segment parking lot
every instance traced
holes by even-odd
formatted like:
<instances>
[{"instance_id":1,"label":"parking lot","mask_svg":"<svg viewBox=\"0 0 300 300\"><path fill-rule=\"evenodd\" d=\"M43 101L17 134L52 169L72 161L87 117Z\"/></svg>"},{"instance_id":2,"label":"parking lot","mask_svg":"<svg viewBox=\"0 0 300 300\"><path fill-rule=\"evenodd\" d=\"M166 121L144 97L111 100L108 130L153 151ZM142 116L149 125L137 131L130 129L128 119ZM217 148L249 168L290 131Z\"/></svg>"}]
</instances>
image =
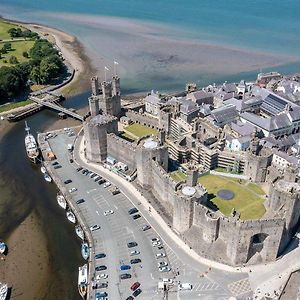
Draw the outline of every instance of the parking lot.
<instances>
[{"instance_id":1,"label":"parking lot","mask_svg":"<svg viewBox=\"0 0 300 300\"><path fill-rule=\"evenodd\" d=\"M132 294L130 287L134 282L139 282L142 292L138 297L141 299L161 299L161 294L157 294L157 282L163 278L173 277L172 267L165 252L164 245L159 242L157 246L153 246L151 239L158 237L151 228L145 231L141 228L148 223L142 216L134 220L133 216L138 214L129 215L128 211L133 207L130 201L121 193L114 195L111 192L113 188L112 186L104 188L105 183L100 184L90 177L92 174L82 174L82 170L76 171L77 165L70 163L70 157L65 145L72 143L74 137L70 137L66 134L60 134L54 138L49 139L50 145L57 157L57 160L62 167L54 170L62 181L71 180L66 186L70 191L73 187L77 189L71 193L74 203L80 199L84 199L84 202L77 204L79 210L86 220L89 227L97 225L101 228L91 232L95 243L95 247L93 255L100 253L105 253L106 257L99 259L95 261L96 266L105 266L107 269L100 271L95 271L95 279L98 279L98 284L107 283L108 287L102 290L107 292L109 299L125 299ZM160 272L158 266L159 262L172 270L165 272ZM130 274L132 278L126 279L120 279L120 274ZM120 268L123 265L129 265L131 269L121 271ZM131 242L136 242L137 246L130 248L126 245ZM135 264L129 262L133 259L140 259L141 261ZM131 251L136 251L137 254L131 256ZM160 258L155 258L158 253L162 253ZM110 211L107 215L103 215L105 211Z\"/></svg>"}]
</instances>

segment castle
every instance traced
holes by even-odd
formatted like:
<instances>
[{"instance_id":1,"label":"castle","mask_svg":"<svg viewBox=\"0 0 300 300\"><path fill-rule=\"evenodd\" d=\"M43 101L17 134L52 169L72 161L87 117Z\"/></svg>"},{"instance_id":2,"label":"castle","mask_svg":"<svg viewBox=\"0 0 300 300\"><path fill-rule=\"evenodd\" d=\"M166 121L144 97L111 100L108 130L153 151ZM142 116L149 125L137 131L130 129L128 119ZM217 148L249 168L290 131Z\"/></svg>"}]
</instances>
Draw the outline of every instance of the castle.
<instances>
[{"instance_id":1,"label":"castle","mask_svg":"<svg viewBox=\"0 0 300 300\"><path fill-rule=\"evenodd\" d=\"M202 109L189 98L183 99L169 98L165 99L153 93L146 97L146 112L140 106L137 110L121 110L120 80L116 75L111 82L102 82L100 90L97 76L92 78L92 95L89 99L91 117L84 122L85 153L89 161L105 164L108 157L112 157L116 160L126 164L136 175L136 183L141 190L151 193L172 219L172 229L192 248L201 255L220 262L235 266L274 261L286 247L293 236L299 223L300 211L300 187L297 182L298 168L292 164L283 170L278 168L274 160L274 151L262 143L259 132L240 122L236 113L230 106L213 111L207 116L204 103ZM238 211L233 210L230 216L225 216L219 211L213 210L208 203L208 191L198 183L200 164L205 171L220 167L240 172L251 182L264 184L268 190L265 205L267 211L261 219L253 220L242 220ZM147 136L133 141L129 141L118 135L118 122L123 115L132 122L141 124L158 130L158 136ZM187 179L176 183L168 174L170 159L178 163L185 163ZM245 145L237 151L229 148L234 138ZM209 91L192 97L201 97L209 102L213 101ZM241 128L250 136L246 139L242 139ZM228 87L229 94L234 87ZM235 124L228 127L229 122ZM245 86L241 91L245 92Z\"/></svg>"}]
</instances>

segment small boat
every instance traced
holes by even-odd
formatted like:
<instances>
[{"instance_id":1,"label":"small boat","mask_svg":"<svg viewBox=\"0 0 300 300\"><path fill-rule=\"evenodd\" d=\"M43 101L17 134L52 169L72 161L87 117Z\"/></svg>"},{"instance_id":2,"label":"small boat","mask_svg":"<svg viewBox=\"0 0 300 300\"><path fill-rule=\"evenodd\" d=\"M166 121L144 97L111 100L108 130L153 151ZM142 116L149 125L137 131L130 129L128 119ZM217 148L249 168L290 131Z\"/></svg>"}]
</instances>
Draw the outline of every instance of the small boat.
<instances>
[{"instance_id":1,"label":"small boat","mask_svg":"<svg viewBox=\"0 0 300 300\"><path fill-rule=\"evenodd\" d=\"M0 300L5 300L7 298L8 290L8 285L0 282Z\"/></svg>"},{"instance_id":2,"label":"small boat","mask_svg":"<svg viewBox=\"0 0 300 300\"><path fill-rule=\"evenodd\" d=\"M67 203L63 195L58 194L57 197L57 201L60 207L62 207L64 209L68 208L67 207Z\"/></svg>"},{"instance_id":3,"label":"small boat","mask_svg":"<svg viewBox=\"0 0 300 300\"><path fill-rule=\"evenodd\" d=\"M46 168L43 166L42 165L41 169L40 169L43 174L47 173L46 172Z\"/></svg>"},{"instance_id":4,"label":"small boat","mask_svg":"<svg viewBox=\"0 0 300 300\"><path fill-rule=\"evenodd\" d=\"M81 226L80 225L76 225L75 228L76 233L79 238L83 240L84 240L84 232Z\"/></svg>"},{"instance_id":5,"label":"small boat","mask_svg":"<svg viewBox=\"0 0 300 300\"><path fill-rule=\"evenodd\" d=\"M79 267L78 278L78 287L79 293L83 299L84 299L87 293L87 282L88 272L88 268L87 264L83 265L85 266Z\"/></svg>"},{"instance_id":6,"label":"small boat","mask_svg":"<svg viewBox=\"0 0 300 300\"><path fill-rule=\"evenodd\" d=\"M89 248L88 243L84 242L86 243L82 243L82 244L81 250L82 256L86 261L88 259L89 255Z\"/></svg>"},{"instance_id":7,"label":"small boat","mask_svg":"<svg viewBox=\"0 0 300 300\"><path fill-rule=\"evenodd\" d=\"M46 173L44 174L44 178L47 182L51 182L52 180L52 179L48 173Z\"/></svg>"},{"instance_id":8,"label":"small boat","mask_svg":"<svg viewBox=\"0 0 300 300\"><path fill-rule=\"evenodd\" d=\"M4 242L0 242L0 254L2 254L6 251L7 247L5 243Z\"/></svg>"},{"instance_id":9,"label":"small boat","mask_svg":"<svg viewBox=\"0 0 300 300\"><path fill-rule=\"evenodd\" d=\"M67 213L66 214L69 221L75 224L76 222L76 218L73 212L71 211L67 211Z\"/></svg>"}]
</instances>

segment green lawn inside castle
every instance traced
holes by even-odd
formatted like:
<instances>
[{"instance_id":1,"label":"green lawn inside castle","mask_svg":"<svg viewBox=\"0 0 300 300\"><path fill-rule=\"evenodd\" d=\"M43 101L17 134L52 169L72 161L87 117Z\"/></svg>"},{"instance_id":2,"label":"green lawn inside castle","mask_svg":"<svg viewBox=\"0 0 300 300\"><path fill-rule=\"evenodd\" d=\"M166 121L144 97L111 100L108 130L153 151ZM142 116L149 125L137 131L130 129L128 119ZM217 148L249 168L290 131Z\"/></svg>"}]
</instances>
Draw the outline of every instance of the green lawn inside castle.
<instances>
[{"instance_id":1,"label":"green lawn inside castle","mask_svg":"<svg viewBox=\"0 0 300 300\"><path fill-rule=\"evenodd\" d=\"M208 197L213 206L226 216L229 216L234 207L240 214L242 220L259 219L263 216L266 211L265 207L263 203L265 194L259 186L244 180L240 180L236 178L225 177L217 175L208 174L200 177L198 182L208 190ZM224 200L217 196L219 190L229 190L234 193L234 197L230 200ZM186 175L180 171L175 171L170 174L174 181L186 180Z\"/></svg>"}]
</instances>

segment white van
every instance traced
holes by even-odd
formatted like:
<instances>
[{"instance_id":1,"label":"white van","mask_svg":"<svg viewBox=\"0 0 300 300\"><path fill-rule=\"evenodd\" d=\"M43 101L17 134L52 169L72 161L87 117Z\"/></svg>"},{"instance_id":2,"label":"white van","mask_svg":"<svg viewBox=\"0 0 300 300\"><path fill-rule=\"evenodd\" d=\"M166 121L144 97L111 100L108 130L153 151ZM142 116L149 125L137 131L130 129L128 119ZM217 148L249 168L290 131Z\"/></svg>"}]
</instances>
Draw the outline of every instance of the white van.
<instances>
[{"instance_id":1,"label":"white van","mask_svg":"<svg viewBox=\"0 0 300 300\"><path fill-rule=\"evenodd\" d=\"M181 290L192 290L192 285L189 283L182 283L178 285L178 289Z\"/></svg>"}]
</instances>

